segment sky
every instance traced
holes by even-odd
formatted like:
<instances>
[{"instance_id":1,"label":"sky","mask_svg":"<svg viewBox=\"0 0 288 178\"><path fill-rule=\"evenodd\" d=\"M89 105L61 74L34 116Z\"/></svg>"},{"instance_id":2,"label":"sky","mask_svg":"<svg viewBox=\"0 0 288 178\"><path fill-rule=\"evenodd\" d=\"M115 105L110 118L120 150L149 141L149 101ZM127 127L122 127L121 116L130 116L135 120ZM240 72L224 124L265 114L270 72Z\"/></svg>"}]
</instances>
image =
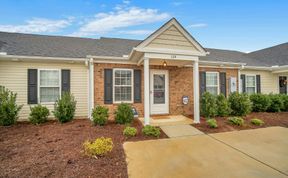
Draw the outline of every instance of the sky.
<instances>
[{"instance_id":1,"label":"sky","mask_svg":"<svg viewBox=\"0 0 288 178\"><path fill-rule=\"evenodd\" d=\"M203 47L235 50L246 52L250 52L282 43L288 42L288 0L165 0L76 0L0 0L1 4L0 17L0 31L50 35L96 38L103 37L110 37L134 39L144 39L171 18L175 17Z\"/></svg>"}]
</instances>

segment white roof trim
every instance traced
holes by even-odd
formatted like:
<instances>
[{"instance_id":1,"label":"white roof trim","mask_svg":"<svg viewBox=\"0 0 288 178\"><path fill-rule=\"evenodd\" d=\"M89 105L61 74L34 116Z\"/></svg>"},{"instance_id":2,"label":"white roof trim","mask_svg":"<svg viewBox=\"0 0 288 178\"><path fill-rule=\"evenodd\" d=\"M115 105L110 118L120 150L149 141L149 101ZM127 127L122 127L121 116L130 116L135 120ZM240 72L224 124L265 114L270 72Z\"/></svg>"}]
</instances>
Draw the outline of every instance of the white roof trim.
<instances>
[{"instance_id":1,"label":"white roof trim","mask_svg":"<svg viewBox=\"0 0 288 178\"><path fill-rule=\"evenodd\" d=\"M108 60L106 59L111 60L127 60L130 58L127 56L128 57L124 56L126 57L122 56L124 57L110 56L97 56L87 55L87 58L93 58L95 60L102 60L103 59Z\"/></svg>"}]
</instances>

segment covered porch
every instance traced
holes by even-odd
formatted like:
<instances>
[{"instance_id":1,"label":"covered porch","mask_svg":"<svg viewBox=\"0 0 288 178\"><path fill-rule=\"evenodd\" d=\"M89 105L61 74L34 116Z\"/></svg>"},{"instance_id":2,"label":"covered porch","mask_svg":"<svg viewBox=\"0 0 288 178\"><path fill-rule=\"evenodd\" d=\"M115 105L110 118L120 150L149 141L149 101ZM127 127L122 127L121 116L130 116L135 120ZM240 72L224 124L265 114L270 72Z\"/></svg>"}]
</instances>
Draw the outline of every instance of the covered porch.
<instances>
[{"instance_id":1,"label":"covered porch","mask_svg":"<svg viewBox=\"0 0 288 178\"><path fill-rule=\"evenodd\" d=\"M138 65L143 66L143 95L144 104L143 115L145 116L139 119L146 125L153 125L157 126L164 125L177 124L181 123L183 124L200 123L199 94L199 73L198 56L187 55L155 53L145 52L142 58L138 61ZM184 110L190 114L193 114L194 121L184 116Z\"/></svg>"}]
</instances>

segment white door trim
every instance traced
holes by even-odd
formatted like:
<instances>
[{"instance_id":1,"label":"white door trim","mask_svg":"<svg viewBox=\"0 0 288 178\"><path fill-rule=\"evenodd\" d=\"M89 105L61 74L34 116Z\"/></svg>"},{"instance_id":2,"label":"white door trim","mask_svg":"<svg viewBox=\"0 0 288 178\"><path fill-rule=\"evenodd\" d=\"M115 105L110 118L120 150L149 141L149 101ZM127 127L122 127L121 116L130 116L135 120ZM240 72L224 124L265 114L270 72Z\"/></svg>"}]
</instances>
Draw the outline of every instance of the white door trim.
<instances>
[{"instance_id":1,"label":"white door trim","mask_svg":"<svg viewBox=\"0 0 288 178\"><path fill-rule=\"evenodd\" d=\"M153 114L169 114L169 71L167 70L161 70L151 69L150 72L150 113ZM153 94L154 83L153 85L154 81L153 76L155 74L164 74L165 76L165 104L154 104L154 92Z\"/></svg>"}]
</instances>

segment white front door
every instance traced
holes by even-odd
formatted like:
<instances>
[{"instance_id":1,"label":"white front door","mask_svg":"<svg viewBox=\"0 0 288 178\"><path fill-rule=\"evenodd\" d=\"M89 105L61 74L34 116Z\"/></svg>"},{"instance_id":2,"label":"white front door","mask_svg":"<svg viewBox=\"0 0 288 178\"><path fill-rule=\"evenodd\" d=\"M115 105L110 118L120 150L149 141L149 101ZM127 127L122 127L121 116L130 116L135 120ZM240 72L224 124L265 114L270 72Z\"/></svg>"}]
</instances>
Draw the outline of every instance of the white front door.
<instances>
[{"instance_id":1,"label":"white front door","mask_svg":"<svg viewBox=\"0 0 288 178\"><path fill-rule=\"evenodd\" d=\"M151 70L150 75L150 110L151 114L169 114L169 75L168 70Z\"/></svg>"}]
</instances>

